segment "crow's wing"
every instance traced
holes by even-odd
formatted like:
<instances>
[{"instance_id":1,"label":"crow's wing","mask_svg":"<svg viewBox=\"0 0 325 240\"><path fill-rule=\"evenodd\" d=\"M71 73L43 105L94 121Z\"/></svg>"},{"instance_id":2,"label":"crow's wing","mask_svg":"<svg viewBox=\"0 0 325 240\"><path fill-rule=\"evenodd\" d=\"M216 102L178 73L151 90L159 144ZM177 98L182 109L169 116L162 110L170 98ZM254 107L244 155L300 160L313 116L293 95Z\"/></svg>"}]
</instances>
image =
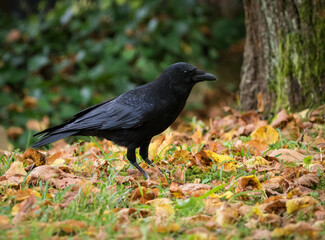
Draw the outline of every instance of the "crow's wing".
<instances>
[{"instance_id":1,"label":"crow's wing","mask_svg":"<svg viewBox=\"0 0 325 240\"><path fill-rule=\"evenodd\" d=\"M132 90L116 98L106 102L95 105L76 114L71 120L64 124L48 129L42 132L49 134L71 131L94 130L103 130L126 129L136 127L140 125L145 121L149 119L154 109L154 98L148 94L140 94L141 92Z\"/></svg>"},{"instance_id":2,"label":"crow's wing","mask_svg":"<svg viewBox=\"0 0 325 240\"><path fill-rule=\"evenodd\" d=\"M49 128L34 135L41 135L39 141L35 143L32 147L39 147L62 138L72 135L78 135L78 132L82 131L93 130L103 131L107 130L126 129L136 127L149 120L155 111L155 99L152 93L150 95L150 87L145 88L143 84L143 86L136 88L125 93L114 99L90 107L74 115L72 119L63 124Z\"/></svg>"},{"instance_id":3,"label":"crow's wing","mask_svg":"<svg viewBox=\"0 0 325 240\"><path fill-rule=\"evenodd\" d=\"M74 121L67 125L68 128L72 130L110 130L124 128L122 129L132 128L140 125L148 119L154 109L153 107L154 103L152 102L142 101L142 99L137 98L133 97L132 100L127 102L123 101L119 98L113 100L99 106L95 108L81 116L75 117Z\"/></svg>"}]
</instances>

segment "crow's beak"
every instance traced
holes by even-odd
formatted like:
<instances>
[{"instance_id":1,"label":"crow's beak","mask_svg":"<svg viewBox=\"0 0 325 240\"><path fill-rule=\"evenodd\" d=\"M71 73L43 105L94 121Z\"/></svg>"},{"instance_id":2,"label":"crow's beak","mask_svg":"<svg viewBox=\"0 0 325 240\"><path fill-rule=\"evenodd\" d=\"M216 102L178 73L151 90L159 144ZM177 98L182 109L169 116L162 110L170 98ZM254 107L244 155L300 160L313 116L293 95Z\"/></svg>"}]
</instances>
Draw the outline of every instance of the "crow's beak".
<instances>
[{"instance_id":1,"label":"crow's beak","mask_svg":"<svg viewBox=\"0 0 325 240\"><path fill-rule=\"evenodd\" d=\"M192 78L193 81L196 82L207 81L211 81L216 80L216 78L213 74L207 73L201 70L197 69L196 71L195 69L195 74Z\"/></svg>"}]
</instances>

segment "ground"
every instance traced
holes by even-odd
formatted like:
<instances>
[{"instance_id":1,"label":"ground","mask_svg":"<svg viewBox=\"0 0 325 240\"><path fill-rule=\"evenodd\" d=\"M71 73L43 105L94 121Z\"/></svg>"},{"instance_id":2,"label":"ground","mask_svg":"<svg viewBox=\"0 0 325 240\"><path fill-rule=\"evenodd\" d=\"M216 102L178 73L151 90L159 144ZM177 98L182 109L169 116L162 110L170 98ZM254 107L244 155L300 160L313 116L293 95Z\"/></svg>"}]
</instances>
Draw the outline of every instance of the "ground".
<instances>
[{"instance_id":1,"label":"ground","mask_svg":"<svg viewBox=\"0 0 325 240\"><path fill-rule=\"evenodd\" d=\"M254 111L243 113L224 107L225 117L213 120L206 124L193 118L193 122L179 124L176 130L169 129L152 140L149 151L150 157L158 167L149 168L144 162L140 163L150 176L150 180L145 180L137 170L132 168L125 158L126 150L115 145L111 142L92 138L89 142L80 141L70 145L61 140L57 142L48 150L27 149L24 153L18 150L13 152L3 151L0 156L0 220L1 238L6 239L183 239L264 239L279 238L318 239L325 236L325 205L324 152L325 146L324 115L325 106L315 109L293 114L282 111L271 121L262 120L260 114ZM159 167L167 174L162 174L157 168Z\"/></svg>"}]
</instances>

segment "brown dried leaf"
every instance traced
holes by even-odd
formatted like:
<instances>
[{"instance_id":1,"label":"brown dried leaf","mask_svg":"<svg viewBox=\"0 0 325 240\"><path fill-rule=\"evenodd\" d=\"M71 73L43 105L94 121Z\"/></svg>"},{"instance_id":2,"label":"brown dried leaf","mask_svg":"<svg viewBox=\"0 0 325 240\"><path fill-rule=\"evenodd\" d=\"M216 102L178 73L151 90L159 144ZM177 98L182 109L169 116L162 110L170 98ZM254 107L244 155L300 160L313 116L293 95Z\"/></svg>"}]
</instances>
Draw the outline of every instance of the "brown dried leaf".
<instances>
[{"instance_id":1,"label":"brown dried leaf","mask_svg":"<svg viewBox=\"0 0 325 240\"><path fill-rule=\"evenodd\" d=\"M37 166L45 165L46 163L46 156L38 151L34 149L30 148L28 149L24 152L23 157L26 159L31 159L36 163L36 167Z\"/></svg>"},{"instance_id":2,"label":"brown dried leaf","mask_svg":"<svg viewBox=\"0 0 325 240\"><path fill-rule=\"evenodd\" d=\"M263 187L268 195L268 196L273 195L279 195L287 193L289 189L293 187L293 184L284 178L280 176L276 176L276 177L271 178L266 182L262 184Z\"/></svg>"},{"instance_id":3,"label":"brown dried leaf","mask_svg":"<svg viewBox=\"0 0 325 240\"><path fill-rule=\"evenodd\" d=\"M0 186L11 186L16 187L23 182L24 178L25 177L27 173L24 168L23 163L19 161L16 161L12 163L10 168L8 170L4 175L0 177Z\"/></svg>"},{"instance_id":4,"label":"brown dried leaf","mask_svg":"<svg viewBox=\"0 0 325 240\"><path fill-rule=\"evenodd\" d=\"M142 189L138 188L134 190L133 190L130 196L131 201L135 201L139 200L141 204L145 204L149 201L154 199L158 197L159 191L159 189L157 188L152 188L154 189L143 187L140 188Z\"/></svg>"},{"instance_id":5,"label":"brown dried leaf","mask_svg":"<svg viewBox=\"0 0 325 240\"><path fill-rule=\"evenodd\" d=\"M70 174L64 172L57 167L53 166L43 165L45 166L40 166L33 169L29 176L29 183L33 185L42 180L45 182L48 182L56 188L61 189L63 189L71 185L81 186L83 183L84 178L80 177Z\"/></svg>"},{"instance_id":6,"label":"brown dried leaf","mask_svg":"<svg viewBox=\"0 0 325 240\"><path fill-rule=\"evenodd\" d=\"M208 191L212 189L212 186L206 184L202 184L186 183L186 184L179 186L180 190L186 194L192 196L199 196Z\"/></svg>"},{"instance_id":7,"label":"brown dried leaf","mask_svg":"<svg viewBox=\"0 0 325 240\"><path fill-rule=\"evenodd\" d=\"M173 158L167 162L169 162L169 164L186 164L193 161L193 157L189 151L185 150L176 150L173 155Z\"/></svg>"},{"instance_id":8,"label":"brown dried leaf","mask_svg":"<svg viewBox=\"0 0 325 240\"><path fill-rule=\"evenodd\" d=\"M308 174L301 176L297 181L298 184L306 187L312 187L318 184L319 182L319 176L318 178L317 174L313 173L308 173Z\"/></svg>"},{"instance_id":9,"label":"brown dried leaf","mask_svg":"<svg viewBox=\"0 0 325 240\"><path fill-rule=\"evenodd\" d=\"M286 123L287 121L288 123L288 117L289 117L287 113L286 114L286 110L282 109L284 110L282 110L278 113L276 117L272 122L271 126L275 128L276 128Z\"/></svg>"},{"instance_id":10,"label":"brown dried leaf","mask_svg":"<svg viewBox=\"0 0 325 240\"><path fill-rule=\"evenodd\" d=\"M251 140L242 144L243 149L246 154L247 152L247 145L249 148L249 150L251 154L254 154L259 155L270 147L269 146L267 143L256 140Z\"/></svg>"},{"instance_id":11,"label":"brown dried leaf","mask_svg":"<svg viewBox=\"0 0 325 240\"><path fill-rule=\"evenodd\" d=\"M300 153L295 150L291 149L279 149L277 150L272 150L267 153L267 156L275 157L276 155L278 159L283 161L286 162L299 163L303 163L303 161L306 156Z\"/></svg>"},{"instance_id":12,"label":"brown dried leaf","mask_svg":"<svg viewBox=\"0 0 325 240\"><path fill-rule=\"evenodd\" d=\"M271 213L282 214L286 212L286 199L280 199L267 203L264 209L267 213Z\"/></svg>"}]
</instances>

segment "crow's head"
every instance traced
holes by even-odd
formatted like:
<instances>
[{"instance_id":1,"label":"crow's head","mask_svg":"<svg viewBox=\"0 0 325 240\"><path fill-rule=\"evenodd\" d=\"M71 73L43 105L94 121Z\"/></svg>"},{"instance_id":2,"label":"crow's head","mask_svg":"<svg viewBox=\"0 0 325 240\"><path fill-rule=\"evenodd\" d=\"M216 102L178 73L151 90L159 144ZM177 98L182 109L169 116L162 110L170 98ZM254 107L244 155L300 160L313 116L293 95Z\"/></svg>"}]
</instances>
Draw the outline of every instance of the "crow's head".
<instances>
[{"instance_id":1,"label":"crow's head","mask_svg":"<svg viewBox=\"0 0 325 240\"><path fill-rule=\"evenodd\" d=\"M207 73L201 70L190 64L182 62L181 62L170 65L169 67L165 69L164 73L166 73L175 85L176 84L188 84L193 85L198 82L205 81L211 81L216 80L215 76L209 73Z\"/></svg>"}]
</instances>

